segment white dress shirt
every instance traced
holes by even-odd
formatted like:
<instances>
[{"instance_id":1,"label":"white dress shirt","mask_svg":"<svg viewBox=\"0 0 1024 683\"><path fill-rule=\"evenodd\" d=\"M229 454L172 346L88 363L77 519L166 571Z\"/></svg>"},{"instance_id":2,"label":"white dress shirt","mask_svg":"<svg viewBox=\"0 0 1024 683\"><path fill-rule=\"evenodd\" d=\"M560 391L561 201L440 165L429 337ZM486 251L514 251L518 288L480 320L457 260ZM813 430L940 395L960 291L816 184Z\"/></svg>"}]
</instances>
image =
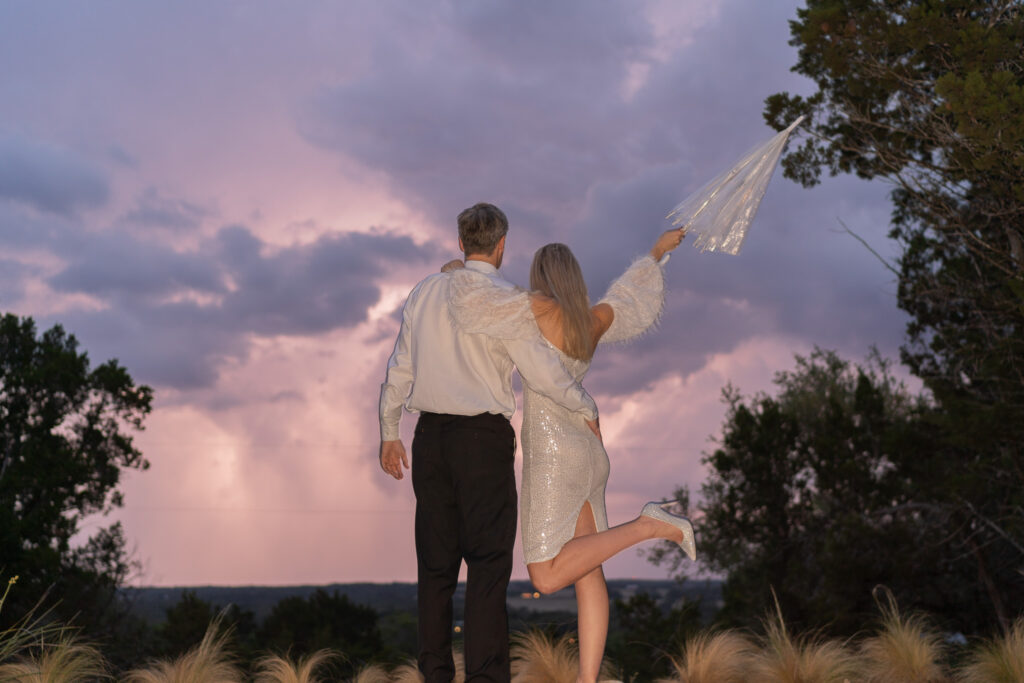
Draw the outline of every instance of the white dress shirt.
<instances>
[{"instance_id":1,"label":"white dress shirt","mask_svg":"<svg viewBox=\"0 0 1024 683\"><path fill-rule=\"evenodd\" d=\"M593 400L563 366L556 351L538 337L534 339L497 339L481 334L470 334L457 329L449 313L449 275L439 272L424 279L411 292L405 304L400 332L387 366L386 381L382 384L379 408L381 440L399 440L399 424L403 405L411 412L429 412L459 415L498 414L511 418L516 406L511 384L513 364L530 387L589 420L597 419L597 408ZM465 267L487 275L497 286L512 289L513 285L502 278L495 267L483 261L468 260Z\"/></svg>"}]
</instances>

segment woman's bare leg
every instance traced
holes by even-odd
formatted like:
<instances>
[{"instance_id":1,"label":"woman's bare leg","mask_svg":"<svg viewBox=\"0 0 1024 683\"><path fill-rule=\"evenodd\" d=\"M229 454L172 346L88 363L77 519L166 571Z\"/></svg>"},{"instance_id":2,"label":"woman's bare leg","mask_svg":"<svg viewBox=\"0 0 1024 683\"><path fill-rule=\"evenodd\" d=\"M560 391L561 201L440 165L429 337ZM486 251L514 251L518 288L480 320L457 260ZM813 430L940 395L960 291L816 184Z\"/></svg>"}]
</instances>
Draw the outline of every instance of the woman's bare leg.
<instances>
[{"instance_id":1,"label":"woman's bare leg","mask_svg":"<svg viewBox=\"0 0 1024 683\"><path fill-rule=\"evenodd\" d=\"M591 683L596 681L599 674L606 641L609 619L609 601L603 569L599 566L586 574L575 583L576 596L578 607L579 665L577 683ZM585 503L578 518L575 535L577 538L597 533L593 514L589 503Z\"/></svg>"},{"instance_id":2,"label":"woman's bare leg","mask_svg":"<svg viewBox=\"0 0 1024 683\"><path fill-rule=\"evenodd\" d=\"M643 515L633 520L601 532L575 537L565 544L557 556L550 560L528 564L527 568L531 579L537 590L545 594L552 593L578 581L610 558L622 551L643 541L662 538L678 542L682 540L682 531L671 525ZM583 506L589 513L590 507L588 503Z\"/></svg>"}]
</instances>

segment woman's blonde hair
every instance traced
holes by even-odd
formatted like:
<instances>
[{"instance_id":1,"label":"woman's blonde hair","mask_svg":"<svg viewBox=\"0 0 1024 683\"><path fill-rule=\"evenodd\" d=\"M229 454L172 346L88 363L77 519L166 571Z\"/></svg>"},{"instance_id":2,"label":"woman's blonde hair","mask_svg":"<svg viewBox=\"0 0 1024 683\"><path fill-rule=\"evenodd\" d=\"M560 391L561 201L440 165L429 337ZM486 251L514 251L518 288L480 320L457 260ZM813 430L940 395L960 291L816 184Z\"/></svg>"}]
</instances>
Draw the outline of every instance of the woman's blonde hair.
<instances>
[{"instance_id":1,"label":"woman's blonde hair","mask_svg":"<svg viewBox=\"0 0 1024 683\"><path fill-rule=\"evenodd\" d=\"M559 243L551 243L542 247L535 253L530 274L530 288L552 300L560 307L565 353L571 357L582 360L588 360L593 356L592 317L586 286L578 261L566 245Z\"/></svg>"}]
</instances>

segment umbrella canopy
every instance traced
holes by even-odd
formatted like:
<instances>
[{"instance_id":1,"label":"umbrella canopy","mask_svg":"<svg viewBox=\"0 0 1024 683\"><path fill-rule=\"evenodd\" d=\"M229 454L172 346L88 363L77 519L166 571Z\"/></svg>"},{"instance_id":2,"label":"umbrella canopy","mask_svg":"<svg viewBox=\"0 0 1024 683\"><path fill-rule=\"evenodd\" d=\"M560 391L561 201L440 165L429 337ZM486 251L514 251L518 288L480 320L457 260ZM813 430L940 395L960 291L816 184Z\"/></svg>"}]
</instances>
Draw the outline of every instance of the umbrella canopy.
<instances>
[{"instance_id":1,"label":"umbrella canopy","mask_svg":"<svg viewBox=\"0 0 1024 683\"><path fill-rule=\"evenodd\" d=\"M802 115L787 128L770 139L757 145L730 168L714 178L675 207L668 215L673 225L683 227L697 235L693 245L703 251L720 251L734 255L739 252L750 224L759 206L789 135L804 120Z\"/></svg>"}]
</instances>

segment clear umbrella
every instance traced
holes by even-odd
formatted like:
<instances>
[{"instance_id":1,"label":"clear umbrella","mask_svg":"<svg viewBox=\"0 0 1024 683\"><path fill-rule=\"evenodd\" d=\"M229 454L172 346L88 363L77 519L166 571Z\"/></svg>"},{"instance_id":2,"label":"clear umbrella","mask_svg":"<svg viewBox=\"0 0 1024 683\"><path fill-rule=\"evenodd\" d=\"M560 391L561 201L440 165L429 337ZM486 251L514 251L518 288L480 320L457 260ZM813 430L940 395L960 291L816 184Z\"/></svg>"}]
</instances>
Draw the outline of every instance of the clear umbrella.
<instances>
[{"instance_id":1,"label":"clear umbrella","mask_svg":"<svg viewBox=\"0 0 1024 683\"><path fill-rule=\"evenodd\" d=\"M804 120L802 115L786 129L765 142L760 143L745 155L731 168L720 174L675 207L668 215L673 225L683 227L697 235L693 245L703 251L720 251L734 255L738 253L746 236L750 224L759 206L789 135Z\"/></svg>"}]
</instances>

